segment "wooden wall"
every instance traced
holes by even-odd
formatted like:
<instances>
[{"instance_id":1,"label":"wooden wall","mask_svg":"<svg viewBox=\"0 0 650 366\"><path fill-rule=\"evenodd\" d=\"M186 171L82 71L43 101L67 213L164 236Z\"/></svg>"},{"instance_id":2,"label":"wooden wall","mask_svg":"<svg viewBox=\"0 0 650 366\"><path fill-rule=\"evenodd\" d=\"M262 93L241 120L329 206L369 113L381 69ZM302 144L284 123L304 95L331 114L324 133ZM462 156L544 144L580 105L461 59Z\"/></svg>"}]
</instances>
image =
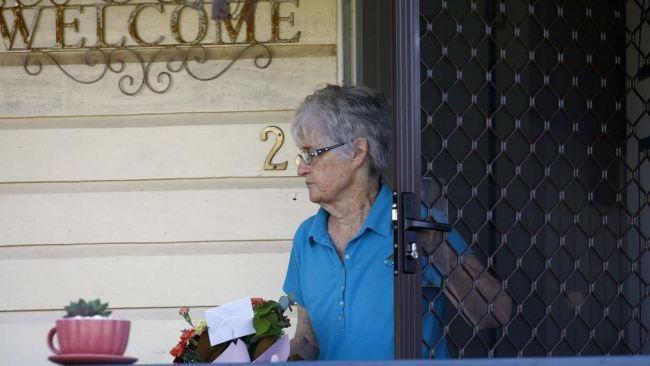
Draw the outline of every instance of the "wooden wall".
<instances>
[{"instance_id":1,"label":"wooden wall","mask_svg":"<svg viewBox=\"0 0 650 366\"><path fill-rule=\"evenodd\" d=\"M171 90L159 95L144 87L136 96L123 95L117 86L123 74L108 73L102 81L87 85L72 81L53 65L46 65L39 75L31 76L5 52L0 50L0 336L0 364L42 365L47 363L46 332L63 313L61 308L73 299L98 297L111 303L115 317L132 320L132 334L127 354L139 358L141 363L170 363L169 349L176 343L184 323L177 313L178 306L190 306L196 318L209 307L246 296L279 297L293 234L300 222L315 211L293 163L296 149L289 132L289 122L300 101L318 87L337 82L337 0L302 0L297 7L285 3L282 11L295 13L294 27L284 22L280 32L287 35L302 31L299 44L270 46L275 55L268 69L257 69L250 58L241 59L220 78L207 82L197 81L183 72L175 73ZM284 130L286 140L273 161L290 161L286 171L265 171L262 166L275 138L260 141L260 131L271 124ZM91 77L96 70L82 65L63 65L76 76ZM224 61L210 61L205 73L222 66ZM139 64L127 64L134 76ZM147 12L140 15L146 24Z\"/></svg>"}]
</instances>

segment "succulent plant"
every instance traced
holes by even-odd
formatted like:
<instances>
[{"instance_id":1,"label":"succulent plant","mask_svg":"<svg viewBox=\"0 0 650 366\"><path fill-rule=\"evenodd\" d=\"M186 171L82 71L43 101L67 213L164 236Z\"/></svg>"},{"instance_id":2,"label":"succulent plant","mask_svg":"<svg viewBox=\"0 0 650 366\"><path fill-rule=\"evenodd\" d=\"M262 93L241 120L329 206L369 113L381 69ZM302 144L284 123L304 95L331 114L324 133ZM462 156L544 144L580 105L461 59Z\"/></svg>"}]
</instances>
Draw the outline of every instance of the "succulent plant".
<instances>
[{"instance_id":1,"label":"succulent plant","mask_svg":"<svg viewBox=\"0 0 650 366\"><path fill-rule=\"evenodd\" d=\"M64 308L67 313L64 317L65 318L80 316L84 317L101 316L106 317L110 315L112 311L107 311L108 303L103 303L98 299L86 301L80 298L78 302L72 302Z\"/></svg>"}]
</instances>

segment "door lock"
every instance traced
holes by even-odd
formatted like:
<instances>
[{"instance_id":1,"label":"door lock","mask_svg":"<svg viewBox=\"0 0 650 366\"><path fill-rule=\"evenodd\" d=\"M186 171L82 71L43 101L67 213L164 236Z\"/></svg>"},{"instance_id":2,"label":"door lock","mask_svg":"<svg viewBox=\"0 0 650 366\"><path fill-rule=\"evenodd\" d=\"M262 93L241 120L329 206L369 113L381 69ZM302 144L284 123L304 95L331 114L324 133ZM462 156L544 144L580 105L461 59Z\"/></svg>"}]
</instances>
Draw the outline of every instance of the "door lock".
<instances>
[{"instance_id":1,"label":"door lock","mask_svg":"<svg viewBox=\"0 0 650 366\"><path fill-rule=\"evenodd\" d=\"M405 254L408 257L414 260L418 258L419 256L417 250L417 243L413 242L411 242L407 244Z\"/></svg>"}]
</instances>

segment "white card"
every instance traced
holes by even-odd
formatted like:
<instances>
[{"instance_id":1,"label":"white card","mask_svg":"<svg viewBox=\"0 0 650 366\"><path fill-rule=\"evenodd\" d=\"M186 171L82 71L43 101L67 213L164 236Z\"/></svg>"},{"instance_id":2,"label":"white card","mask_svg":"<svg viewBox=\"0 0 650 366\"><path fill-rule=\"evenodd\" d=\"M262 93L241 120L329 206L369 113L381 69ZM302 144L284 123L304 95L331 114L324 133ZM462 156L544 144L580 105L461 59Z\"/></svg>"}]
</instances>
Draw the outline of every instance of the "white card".
<instances>
[{"instance_id":1,"label":"white card","mask_svg":"<svg viewBox=\"0 0 650 366\"><path fill-rule=\"evenodd\" d=\"M252 322L254 314L251 302L251 298L244 298L205 311L205 317L208 327L208 333L211 346L219 344L229 340L256 333Z\"/></svg>"}]
</instances>

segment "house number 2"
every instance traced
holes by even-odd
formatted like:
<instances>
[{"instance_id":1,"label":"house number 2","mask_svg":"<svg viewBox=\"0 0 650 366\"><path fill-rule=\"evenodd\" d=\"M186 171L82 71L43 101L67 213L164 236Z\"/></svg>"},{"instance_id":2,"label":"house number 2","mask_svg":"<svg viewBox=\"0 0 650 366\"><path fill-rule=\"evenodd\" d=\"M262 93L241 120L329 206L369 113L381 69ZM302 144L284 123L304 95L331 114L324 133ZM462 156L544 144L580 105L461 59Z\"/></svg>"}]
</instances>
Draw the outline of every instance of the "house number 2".
<instances>
[{"instance_id":1,"label":"house number 2","mask_svg":"<svg viewBox=\"0 0 650 366\"><path fill-rule=\"evenodd\" d=\"M286 161L279 163L273 163L272 161L276 154L284 143L284 134L282 130L278 127L274 126L267 126L261 131L260 138L263 142L267 140L269 134L275 134L276 138L275 142L268 154L264 163L264 170L286 170L288 162Z\"/></svg>"}]
</instances>

